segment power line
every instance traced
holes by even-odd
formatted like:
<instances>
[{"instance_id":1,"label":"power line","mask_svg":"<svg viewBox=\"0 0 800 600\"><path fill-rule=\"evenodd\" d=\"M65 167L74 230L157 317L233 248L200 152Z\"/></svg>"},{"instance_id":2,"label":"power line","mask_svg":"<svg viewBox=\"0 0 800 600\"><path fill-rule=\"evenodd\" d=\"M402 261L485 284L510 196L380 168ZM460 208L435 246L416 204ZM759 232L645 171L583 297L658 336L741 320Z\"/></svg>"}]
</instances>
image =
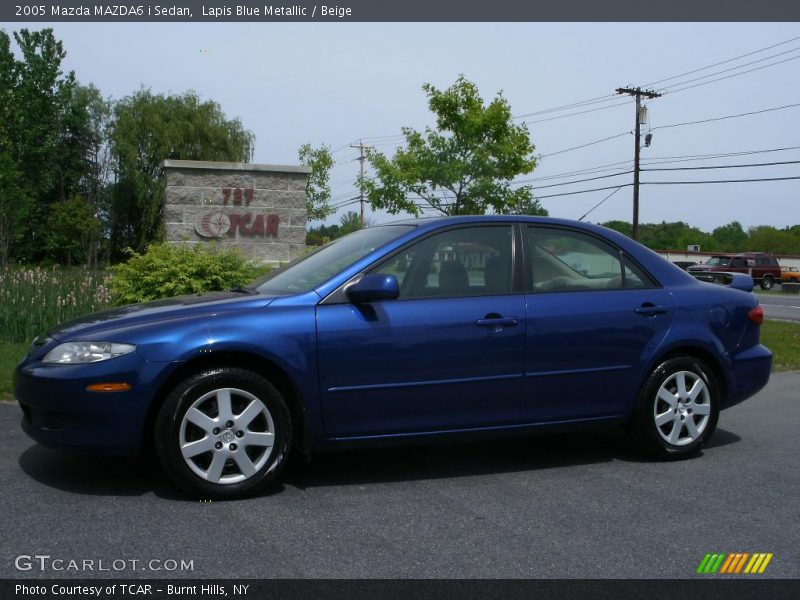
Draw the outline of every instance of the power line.
<instances>
[{"instance_id":1,"label":"power line","mask_svg":"<svg viewBox=\"0 0 800 600\"><path fill-rule=\"evenodd\" d=\"M338 209L345 206L353 204L360 201L360 197L359 196L355 196L348 199L342 202L340 202L331 206L331 208L336 209Z\"/></svg>"},{"instance_id":2,"label":"power line","mask_svg":"<svg viewBox=\"0 0 800 600\"><path fill-rule=\"evenodd\" d=\"M777 162L756 163L729 165L717 165L690 167L653 168L642 169L642 171L680 171L705 170L739 168L749 168L771 166L776 166L800 164L800 161L781 161Z\"/></svg>"},{"instance_id":3,"label":"power line","mask_svg":"<svg viewBox=\"0 0 800 600\"><path fill-rule=\"evenodd\" d=\"M743 58L790 43L797 40L800 40L800 36L798 36L782 42L781 42L731 58L677 75L667 78L645 84L646 87L651 87L657 84L672 80L725 64L727 64L736 60Z\"/></svg>"},{"instance_id":4,"label":"power line","mask_svg":"<svg viewBox=\"0 0 800 600\"><path fill-rule=\"evenodd\" d=\"M579 108L596 104L600 104L618 100L618 96L610 96L606 95L585 100L567 104L551 108L531 112L518 115L511 117L515 120L533 116L555 112L560 112L564 110L570 110L575 108Z\"/></svg>"},{"instance_id":5,"label":"power line","mask_svg":"<svg viewBox=\"0 0 800 600\"><path fill-rule=\"evenodd\" d=\"M659 161L652 164L666 164L674 162L682 162L712 160L718 158L723 158L735 156L739 156L787 151L796 150L800 149L800 146L788 147L765 149L709 154L683 155L660 157L650 157L646 161Z\"/></svg>"},{"instance_id":6,"label":"power line","mask_svg":"<svg viewBox=\"0 0 800 600\"><path fill-rule=\"evenodd\" d=\"M733 118L739 118L747 116L751 116L786 109L799 107L800 103L786 105L765 109L743 113L723 116L694 121L677 123L653 127L651 131L659 129L671 128L725 120Z\"/></svg>"},{"instance_id":7,"label":"power line","mask_svg":"<svg viewBox=\"0 0 800 600\"><path fill-rule=\"evenodd\" d=\"M540 196L536 195L535 197L538 201L538 199L543 199L557 197L576 195L580 194L593 192L598 191L602 191L620 188L625 187L629 187L633 185L632 183L627 183L617 186L609 186L584 190L570 192L566 192L546 195Z\"/></svg>"},{"instance_id":8,"label":"power line","mask_svg":"<svg viewBox=\"0 0 800 600\"><path fill-rule=\"evenodd\" d=\"M620 186L613 191L596 204L588 211L581 216L578 220L581 221L589 215L593 211L604 203L619 191L624 186Z\"/></svg>"},{"instance_id":9,"label":"power line","mask_svg":"<svg viewBox=\"0 0 800 600\"><path fill-rule=\"evenodd\" d=\"M641 171L677 171L700 170L739 168L750 168L770 166L776 166L800 164L800 161L777 161L775 162L742 164L734 165L719 165L692 167L664 168L655 168L641 169ZM632 169L611 174L546 185L540 186L535 186L536 190L549 188L566 186L596 180L616 177L633 173ZM530 183L530 180L521 180L513 183L516 184Z\"/></svg>"},{"instance_id":10,"label":"power line","mask_svg":"<svg viewBox=\"0 0 800 600\"><path fill-rule=\"evenodd\" d=\"M588 178L565 182L540 186L535 186L536 189L542 189L563 186L590 181L616 177L623 175L631 174L634 171L630 170L628 171L618 172L613 174L597 176ZM514 182L516 184L523 184L528 182L525 179L520 181Z\"/></svg>"},{"instance_id":11,"label":"power line","mask_svg":"<svg viewBox=\"0 0 800 600\"><path fill-rule=\"evenodd\" d=\"M603 110L607 110L613 108L617 108L628 104L626 102L619 102L609 106L598 107L582 111L569 113L531 121L524 121L524 123L528 125L546 122L570 117L585 114L591 113Z\"/></svg>"},{"instance_id":12,"label":"power line","mask_svg":"<svg viewBox=\"0 0 800 600\"><path fill-rule=\"evenodd\" d=\"M613 163L592 167L544 176L531 178L517 181L516 183L528 183L540 181L546 181L550 180L576 176L593 173L599 173L614 170L618 170L621 165L627 165L632 164L630 160Z\"/></svg>"},{"instance_id":13,"label":"power line","mask_svg":"<svg viewBox=\"0 0 800 600\"><path fill-rule=\"evenodd\" d=\"M800 176L790 176L788 177L760 178L720 180L681 181L642 181L639 185L693 185L714 184L737 183L762 182L796 180L800 180ZM540 196L534 196L538 199L543 199L575 195L632 186L632 183L627 183L619 186L610 186L570 192L565 192Z\"/></svg>"},{"instance_id":14,"label":"power line","mask_svg":"<svg viewBox=\"0 0 800 600\"><path fill-rule=\"evenodd\" d=\"M354 143L355 142L351 141L335 149L331 150L331 154L337 153L338 152L349 148L352 143Z\"/></svg>"},{"instance_id":15,"label":"power line","mask_svg":"<svg viewBox=\"0 0 800 600\"><path fill-rule=\"evenodd\" d=\"M711 80L673 89L666 88L665 93L673 94L682 91L728 79L777 65L790 61L797 60L800 56L797 56L786 59L751 69Z\"/></svg>"},{"instance_id":16,"label":"power line","mask_svg":"<svg viewBox=\"0 0 800 600\"><path fill-rule=\"evenodd\" d=\"M800 47L796 47L785 51L745 63L692 79L681 81L661 89L667 91L672 87L676 87L710 78L715 76L734 71L775 58L800 50ZM783 61L779 61L773 64L778 64ZM764 65L764 67L772 65Z\"/></svg>"},{"instance_id":17,"label":"power line","mask_svg":"<svg viewBox=\"0 0 800 600\"><path fill-rule=\"evenodd\" d=\"M611 140L621 137L625 135L629 135L632 133L630 131L626 131L621 133L601 139L577 146L561 150L547 154L540 155L539 159L540 158L550 157L583 148Z\"/></svg>"},{"instance_id":18,"label":"power line","mask_svg":"<svg viewBox=\"0 0 800 600\"><path fill-rule=\"evenodd\" d=\"M787 40L718 62L682 73L645 84L645 87L651 87L659 84L726 64L799 40L800 40L800 35ZM516 115L513 119L519 119L546 114L615 101L619 98L615 95L603 95L595 97L549 108ZM761 61L794 51L791 50L761 59ZM675 87L689 82L679 82L667 87ZM721 73L721 72L705 75L704 77L712 77ZM745 65L740 65L734 69L756 63L752 62Z\"/></svg>"},{"instance_id":19,"label":"power line","mask_svg":"<svg viewBox=\"0 0 800 600\"><path fill-rule=\"evenodd\" d=\"M681 181L654 181L642 182L642 185L681 185L704 184L744 183L749 182L762 182L777 181L800 180L800 176L791 176L787 177L763 178L742 179L724 180Z\"/></svg>"}]
</instances>

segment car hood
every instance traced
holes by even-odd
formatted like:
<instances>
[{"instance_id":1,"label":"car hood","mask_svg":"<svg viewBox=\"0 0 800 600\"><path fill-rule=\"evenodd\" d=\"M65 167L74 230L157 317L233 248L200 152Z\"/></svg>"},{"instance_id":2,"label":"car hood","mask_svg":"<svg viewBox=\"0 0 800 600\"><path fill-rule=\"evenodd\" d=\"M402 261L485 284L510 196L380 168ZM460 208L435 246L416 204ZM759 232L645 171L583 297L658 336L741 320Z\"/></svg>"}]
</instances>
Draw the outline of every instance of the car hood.
<instances>
[{"instance_id":1,"label":"car hood","mask_svg":"<svg viewBox=\"0 0 800 600\"><path fill-rule=\"evenodd\" d=\"M58 341L79 337L86 339L85 335L106 331L123 329L145 324L188 317L195 317L205 314L210 315L236 310L266 306L276 298L274 296L252 295L234 292L209 292L123 306L86 315L63 323L48 332L47 336Z\"/></svg>"}]
</instances>

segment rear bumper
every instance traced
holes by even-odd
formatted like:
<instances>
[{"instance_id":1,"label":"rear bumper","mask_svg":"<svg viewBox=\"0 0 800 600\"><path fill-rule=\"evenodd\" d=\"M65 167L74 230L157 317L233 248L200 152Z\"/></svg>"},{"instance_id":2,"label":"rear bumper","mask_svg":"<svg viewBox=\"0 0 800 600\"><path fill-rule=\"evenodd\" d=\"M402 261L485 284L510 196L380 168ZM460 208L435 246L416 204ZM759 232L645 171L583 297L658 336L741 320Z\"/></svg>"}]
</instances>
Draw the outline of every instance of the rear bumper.
<instances>
[{"instance_id":1,"label":"rear bumper","mask_svg":"<svg viewBox=\"0 0 800 600\"><path fill-rule=\"evenodd\" d=\"M757 393L768 383L771 371L772 361L772 352L764 346L759 344L731 356L731 368L728 386L726 402L722 405L723 409L736 405Z\"/></svg>"}]
</instances>

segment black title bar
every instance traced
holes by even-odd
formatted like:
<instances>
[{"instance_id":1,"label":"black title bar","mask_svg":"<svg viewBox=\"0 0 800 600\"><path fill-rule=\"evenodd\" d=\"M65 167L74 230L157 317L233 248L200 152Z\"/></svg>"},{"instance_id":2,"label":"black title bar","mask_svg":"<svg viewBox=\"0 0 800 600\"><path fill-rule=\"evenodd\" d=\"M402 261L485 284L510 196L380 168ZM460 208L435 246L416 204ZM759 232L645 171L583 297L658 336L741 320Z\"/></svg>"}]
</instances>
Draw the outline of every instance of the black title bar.
<instances>
[{"instance_id":1,"label":"black title bar","mask_svg":"<svg viewBox=\"0 0 800 600\"><path fill-rule=\"evenodd\" d=\"M691 576L685 580L279 580L215 580L201 579L165 580L63 579L59 580L5 579L0 582L0 598L70 600L78 598L169 600L199 599L208 600L407 600L412 598L438 600L543 600L554 598L561 600L624 600L630 598L713 600L779 600L800 598L800 582L796 580L776 580L748 577L736 579L699 578Z\"/></svg>"},{"instance_id":2,"label":"black title bar","mask_svg":"<svg viewBox=\"0 0 800 600\"><path fill-rule=\"evenodd\" d=\"M262 0L242 0L227 2L200 0L153 1L131 0L127 2L100 2L96 0L65 0L53 1L3 0L0 4L0 21L7 22L262 22L600 22L633 22L656 21L691 22L743 22L800 21L800 2L793 0L671 0L665 2L649 2L641 0L335 0L328 5L300 0L291 3L275 4Z\"/></svg>"}]
</instances>

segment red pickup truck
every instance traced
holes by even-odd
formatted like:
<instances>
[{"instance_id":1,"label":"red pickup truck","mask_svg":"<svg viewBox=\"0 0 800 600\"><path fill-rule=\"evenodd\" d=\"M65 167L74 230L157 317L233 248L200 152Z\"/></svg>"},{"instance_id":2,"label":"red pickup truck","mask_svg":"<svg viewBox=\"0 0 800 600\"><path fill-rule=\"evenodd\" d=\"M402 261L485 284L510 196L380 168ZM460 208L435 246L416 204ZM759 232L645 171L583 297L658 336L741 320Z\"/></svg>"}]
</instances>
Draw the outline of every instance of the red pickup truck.
<instances>
[{"instance_id":1,"label":"red pickup truck","mask_svg":"<svg viewBox=\"0 0 800 600\"><path fill-rule=\"evenodd\" d=\"M766 253L747 252L749 253L722 253L714 255L704 263L688 267L688 273L702 271L750 273L755 283L760 285L762 289L767 290L772 288L774 284L780 282L782 277L779 262L774 255Z\"/></svg>"}]
</instances>

